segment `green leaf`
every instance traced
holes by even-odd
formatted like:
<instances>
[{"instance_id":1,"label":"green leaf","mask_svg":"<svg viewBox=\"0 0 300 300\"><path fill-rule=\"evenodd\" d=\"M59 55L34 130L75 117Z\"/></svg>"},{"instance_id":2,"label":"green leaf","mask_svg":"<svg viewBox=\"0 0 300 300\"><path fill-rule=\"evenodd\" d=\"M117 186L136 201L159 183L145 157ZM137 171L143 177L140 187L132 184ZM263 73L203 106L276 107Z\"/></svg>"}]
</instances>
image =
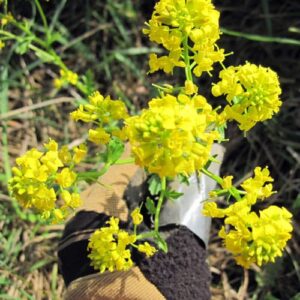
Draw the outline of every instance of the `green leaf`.
<instances>
[{"instance_id":1,"label":"green leaf","mask_svg":"<svg viewBox=\"0 0 300 300\"><path fill-rule=\"evenodd\" d=\"M169 252L168 251L168 246L166 242L157 231L157 235L155 236L155 240L157 244L159 249L160 249L165 253Z\"/></svg>"},{"instance_id":2,"label":"green leaf","mask_svg":"<svg viewBox=\"0 0 300 300\"><path fill-rule=\"evenodd\" d=\"M156 208L153 200L149 197L148 198L147 196L145 205L147 209L150 214L154 215L156 211Z\"/></svg>"},{"instance_id":3,"label":"green leaf","mask_svg":"<svg viewBox=\"0 0 300 300\"><path fill-rule=\"evenodd\" d=\"M20 55L22 55L26 53L29 49L29 45L30 45L32 40L30 39L28 40L27 38L25 41L25 38L22 42L18 43L15 49L15 52Z\"/></svg>"},{"instance_id":4,"label":"green leaf","mask_svg":"<svg viewBox=\"0 0 300 300\"><path fill-rule=\"evenodd\" d=\"M124 151L125 147L124 148L124 143L119 139L115 137L111 139L107 146L107 148L105 152L101 155L103 160L106 164L112 165L113 164L120 158Z\"/></svg>"},{"instance_id":5,"label":"green leaf","mask_svg":"<svg viewBox=\"0 0 300 300\"><path fill-rule=\"evenodd\" d=\"M161 180L158 175L154 174L149 178L148 183L148 188L151 195L154 196L159 194L161 190Z\"/></svg>"},{"instance_id":6,"label":"green leaf","mask_svg":"<svg viewBox=\"0 0 300 300\"><path fill-rule=\"evenodd\" d=\"M50 54L45 51L41 50L37 48L34 49L36 55L44 62L46 63L54 61L54 57Z\"/></svg>"},{"instance_id":7,"label":"green leaf","mask_svg":"<svg viewBox=\"0 0 300 300\"><path fill-rule=\"evenodd\" d=\"M180 175L179 173L178 178L181 184L182 183L186 183L184 184L189 185L189 177L185 175L181 174Z\"/></svg>"},{"instance_id":8,"label":"green leaf","mask_svg":"<svg viewBox=\"0 0 300 300\"><path fill-rule=\"evenodd\" d=\"M173 190L166 190L165 195L166 198L173 200L177 199L183 195L183 193L177 192Z\"/></svg>"}]
</instances>

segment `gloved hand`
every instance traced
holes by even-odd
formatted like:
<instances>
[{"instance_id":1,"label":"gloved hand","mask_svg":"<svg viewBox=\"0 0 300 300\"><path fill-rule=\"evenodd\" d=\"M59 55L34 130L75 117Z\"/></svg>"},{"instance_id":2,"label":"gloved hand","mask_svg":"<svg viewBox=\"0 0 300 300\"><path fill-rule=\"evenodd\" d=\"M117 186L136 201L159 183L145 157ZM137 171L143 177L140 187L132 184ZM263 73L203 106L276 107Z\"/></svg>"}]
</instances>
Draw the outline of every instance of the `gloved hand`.
<instances>
[{"instance_id":1,"label":"gloved hand","mask_svg":"<svg viewBox=\"0 0 300 300\"><path fill-rule=\"evenodd\" d=\"M132 258L136 265L128 271L107 273L100 274L91 267L87 248L89 236L98 228L104 226L111 215L117 217L121 220L120 227L129 230L131 225L128 221L128 207L135 208L141 200L145 199L147 191L147 181L144 173L135 166L113 166L100 180L107 186L94 185L87 189L82 195L84 202L83 207L67 224L59 246L58 254L60 263L60 269L64 278L67 288L65 299L155 299L210 299L210 293L209 289L210 279L209 269L206 263L206 254L205 245L208 235L208 230L204 229L205 235L199 236L199 230L195 230L195 222L190 221L195 217L200 220L199 198L194 199L189 192L197 190L197 184L192 183L187 188L187 195L191 195L189 205L180 205L184 199L178 199L177 208L171 206L167 203L163 209L161 216L161 232L167 237L168 253L158 252L150 258L146 258L137 251L133 251ZM190 223L194 225L190 229ZM168 214L171 210L173 214ZM200 197L204 198L204 194Z\"/></svg>"}]
</instances>

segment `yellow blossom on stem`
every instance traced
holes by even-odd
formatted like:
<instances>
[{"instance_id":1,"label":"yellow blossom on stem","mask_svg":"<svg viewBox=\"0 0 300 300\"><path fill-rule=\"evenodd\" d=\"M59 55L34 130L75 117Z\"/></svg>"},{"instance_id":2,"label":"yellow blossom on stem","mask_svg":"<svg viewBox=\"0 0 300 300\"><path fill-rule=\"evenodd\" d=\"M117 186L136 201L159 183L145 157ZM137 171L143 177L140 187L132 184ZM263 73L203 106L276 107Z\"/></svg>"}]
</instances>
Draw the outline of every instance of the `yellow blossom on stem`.
<instances>
[{"instance_id":1,"label":"yellow blossom on stem","mask_svg":"<svg viewBox=\"0 0 300 300\"><path fill-rule=\"evenodd\" d=\"M254 65L247 62L246 64L235 67L231 66L226 69L221 71L219 76L221 80L212 86L212 94L217 97L222 95L226 95L226 99L229 104L225 107L224 112L225 117L229 120L234 120L238 122L241 130L247 131L251 129L257 122L264 121L271 118L273 114L278 113L280 107L282 103L279 98L281 91L277 74L269 68Z\"/></svg>"},{"instance_id":2,"label":"yellow blossom on stem","mask_svg":"<svg viewBox=\"0 0 300 300\"><path fill-rule=\"evenodd\" d=\"M5 26L13 21L14 21L14 17L12 15L10 11L9 13L5 15L1 18L1 22L0 20L2 26Z\"/></svg>"},{"instance_id":3,"label":"yellow blossom on stem","mask_svg":"<svg viewBox=\"0 0 300 300\"><path fill-rule=\"evenodd\" d=\"M39 151L34 148L28 151L23 155L16 159L17 166L12 168L14 176L9 180L9 189L12 196L25 208L32 208L39 212L43 218L49 218L56 223L61 221L67 217L72 210L80 205L81 201L78 193L71 192L76 188L75 180L78 175L67 166L69 165L73 167L72 154L65 145L59 150L57 142L51 139L45 145L45 151ZM62 191L63 206L57 199ZM69 187L70 191L62 190Z\"/></svg>"},{"instance_id":4,"label":"yellow blossom on stem","mask_svg":"<svg viewBox=\"0 0 300 300\"><path fill-rule=\"evenodd\" d=\"M63 168L61 172L56 175L56 180L59 185L64 188L68 188L69 187L73 184L76 179L76 173L72 171L68 168Z\"/></svg>"},{"instance_id":5,"label":"yellow blossom on stem","mask_svg":"<svg viewBox=\"0 0 300 300\"><path fill-rule=\"evenodd\" d=\"M67 206L73 208L73 209L77 208L81 205L82 201L79 194L77 193L71 193L67 190L63 190L63 192L61 194L62 198Z\"/></svg>"},{"instance_id":6,"label":"yellow blossom on stem","mask_svg":"<svg viewBox=\"0 0 300 300\"><path fill-rule=\"evenodd\" d=\"M190 174L202 168L207 162L210 156L210 150L213 142L218 139L219 135L213 128L215 118L215 113L204 97L199 95L192 97L182 94L177 97L168 94L160 98L152 99L149 103L149 109L143 110L140 116L133 116L125 120L127 133L133 154L137 164L146 168L151 172L157 174L161 177L168 176L173 177L181 173Z\"/></svg>"},{"instance_id":7,"label":"yellow blossom on stem","mask_svg":"<svg viewBox=\"0 0 300 300\"><path fill-rule=\"evenodd\" d=\"M66 85L70 84L75 86L78 82L78 74L75 73L70 70L68 70L60 69L60 77L53 80L53 84L55 88L59 89Z\"/></svg>"},{"instance_id":8,"label":"yellow blossom on stem","mask_svg":"<svg viewBox=\"0 0 300 300\"><path fill-rule=\"evenodd\" d=\"M221 185L223 189L230 189L232 185L232 182L233 176L227 176L223 178L223 180L222 185Z\"/></svg>"},{"instance_id":9,"label":"yellow blossom on stem","mask_svg":"<svg viewBox=\"0 0 300 300\"><path fill-rule=\"evenodd\" d=\"M80 120L84 122L88 122L99 125L97 127L89 130L89 140L97 144L107 144L112 137L116 137L120 136L125 140L124 132L121 127L123 126L123 122L128 116L127 110L125 105L122 101L118 100L113 100L108 96L104 97L97 91L89 96L89 103L84 105L80 105L79 108L71 113L71 118L76 121Z\"/></svg>"},{"instance_id":10,"label":"yellow blossom on stem","mask_svg":"<svg viewBox=\"0 0 300 300\"><path fill-rule=\"evenodd\" d=\"M96 144L107 144L110 140L111 136L107 133L106 132L104 128L100 127L99 127L95 129L90 129L88 133L88 137L89 141L90 141Z\"/></svg>"},{"instance_id":11,"label":"yellow blossom on stem","mask_svg":"<svg viewBox=\"0 0 300 300\"><path fill-rule=\"evenodd\" d=\"M252 206L256 203L257 199L263 199L272 194L270 184L264 184L273 180L270 176L268 168L262 169L258 167L254 170L255 176L244 181L241 185L244 189L246 193L241 199L225 208L219 208L215 202L206 202L204 205L203 214L207 216L218 218L224 218L224 225L219 232L219 236L224 240L225 247L233 254L238 264L248 269L252 263L256 263L260 266L265 263L274 262L276 257L281 256L284 248L287 242L291 237L292 228L291 219L292 215L286 209L273 205L265 209L260 210L258 214L252 210Z\"/></svg>"},{"instance_id":12,"label":"yellow blossom on stem","mask_svg":"<svg viewBox=\"0 0 300 300\"><path fill-rule=\"evenodd\" d=\"M148 242L144 242L143 244L139 244L137 249L138 249L139 252L145 253L147 257L150 257L154 255L157 251L155 247L151 246Z\"/></svg>"},{"instance_id":13,"label":"yellow blossom on stem","mask_svg":"<svg viewBox=\"0 0 300 300\"><path fill-rule=\"evenodd\" d=\"M112 217L107 221L108 227L103 227L95 231L91 236L89 240L88 249L90 249L90 253L88 256L91 260L91 264L94 268L102 273L107 270L111 272L115 270L120 271L124 271L129 269L133 266L133 262L131 258L131 253L128 247L136 241L136 236L128 234L126 231L119 228L119 219Z\"/></svg>"},{"instance_id":14,"label":"yellow blossom on stem","mask_svg":"<svg viewBox=\"0 0 300 300\"><path fill-rule=\"evenodd\" d=\"M271 183L265 184L268 182L273 182L273 178L270 175L270 173L267 166L263 169L260 167L256 167L254 171L254 176L255 177L246 179L241 185L241 186L247 193L245 197L245 198L249 204L255 204L258 198L259 199L264 200L264 199L269 197L274 193L273 189L273 185Z\"/></svg>"},{"instance_id":15,"label":"yellow blossom on stem","mask_svg":"<svg viewBox=\"0 0 300 300\"><path fill-rule=\"evenodd\" d=\"M193 83L191 80L186 80L185 83L184 91L186 95L189 95L196 94L198 90L198 87L194 84Z\"/></svg>"},{"instance_id":16,"label":"yellow blossom on stem","mask_svg":"<svg viewBox=\"0 0 300 300\"><path fill-rule=\"evenodd\" d=\"M134 225L138 225L142 223L143 219L143 215L140 212L140 208L137 208L133 210L131 214L131 215L133 222Z\"/></svg>"},{"instance_id":17,"label":"yellow blossom on stem","mask_svg":"<svg viewBox=\"0 0 300 300\"><path fill-rule=\"evenodd\" d=\"M159 57L155 54L151 54L149 62L150 69L150 73L154 72L160 69L167 73L172 73L174 67L186 67L186 63L188 59L194 59L195 65L193 72L197 76L201 76L202 72L208 72L212 70L212 65L216 62L222 62L224 59L224 50L217 47L216 43L220 36L219 21L219 13L214 7L210 0L161 0L157 2L151 18L147 24L148 27L142 31L149 36L150 40L161 45L169 51L169 55Z\"/></svg>"},{"instance_id":18,"label":"yellow blossom on stem","mask_svg":"<svg viewBox=\"0 0 300 300\"><path fill-rule=\"evenodd\" d=\"M77 164L78 164L86 157L87 153L87 146L85 144L81 144L77 147L75 147L72 149L74 154L73 155L72 159L76 165Z\"/></svg>"}]
</instances>

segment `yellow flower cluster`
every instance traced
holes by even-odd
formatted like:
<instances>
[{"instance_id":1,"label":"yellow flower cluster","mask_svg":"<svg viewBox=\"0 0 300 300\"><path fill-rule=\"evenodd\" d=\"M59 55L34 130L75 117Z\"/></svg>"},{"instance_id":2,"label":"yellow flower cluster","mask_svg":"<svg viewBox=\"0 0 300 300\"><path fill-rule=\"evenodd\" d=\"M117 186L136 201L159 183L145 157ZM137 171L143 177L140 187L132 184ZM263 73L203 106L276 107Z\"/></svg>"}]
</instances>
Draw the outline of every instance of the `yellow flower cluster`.
<instances>
[{"instance_id":1,"label":"yellow flower cluster","mask_svg":"<svg viewBox=\"0 0 300 300\"><path fill-rule=\"evenodd\" d=\"M89 104L82 105L75 111L71 113L71 118L76 121L80 120L84 122L90 122L99 125L94 129L90 129L88 134L89 140L96 144L107 144L113 136L117 137L121 139L125 139L124 130L119 126L123 125L120 123L129 116L125 105L122 101L118 100L113 100L108 96L104 98L97 90L96 92L89 96Z\"/></svg>"},{"instance_id":2,"label":"yellow flower cluster","mask_svg":"<svg viewBox=\"0 0 300 300\"><path fill-rule=\"evenodd\" d=\"M136 235L129 235L126 231L119 228L119 219L111 217L107 224L109 224L109 227L103 227L95 231L91 236L89 240L88 249L91 249L91 253L87 256L92 260L91 264L94 268L102 273L106 270L111 272L115 270L124 271L130 269L133 265L131 257L131 252L127 247L132 244L136 241Z\"/></svg>"},{"instance_id":3,"label":"yellow flower cluster","mask_svg":"<svg viewBox=\"0 0 300 300\"><path fill-rule=\"evenodd\" d=\"M147 168L149 172L158 174L161 177L168 176L173 177L179 174L190 174L197 170L200 170L206 163L210 156L211 144L220 137L217 132L213 130L216 114L203 96L197 95L192 98L186 95L181 94L177 97L167 94L161 98L152 99L149 103L149 109L143 110L140 116L135 116L131 117L126 120L126 131L131 147L132 152L138 165Z\"/></svg>"},{"instance_id":4,"label":"yellow flower cluster","mask_svg":"<svg viewBox=\"0 0 300 300\"><path fill-rule=\"evenodd\" d=\"M107 270L111 272L115 270L120 271L125 271L129 269L133 266L133 262L131 256L130 246L136 247L140 252L145 253L148 258L156 252L156 249L146 242L137 246L135 243L138 237L134 234L130 234L124 230L119 228L119 219L112 217L106 222L109 226L100 228L92 234L89 240L88 249L90 249L90 253L88 256L91 260L91 265L102 273Z\"/></svg>"},{"instance_id":5,"label":"yellow flower cluster","mask_svg":"<svg viewBox=\"0 0 300 300\"><path fill-rule=\"evenodd\" d=\"M14 18L10 12L8 14L4 15L1 17L1 21L0 21L2 26L5 26L15 20L14 19Z\"/></svg>"},{"instance_id":6,"label":"yellow flower cluster","mask_svg":"<svg viewBox=\"0 0 300 300\"><path fill-rule=\"evenodd\" d=\"M78 80L78 75L75 73L69 70L65 70L61 69L60 72L60 78L55 78L53 82L55 88L59 89L68 84L75 85L77 84Z\"/></svg>"},{"instance_id":7,"label":"yellow flower cluster","mask_svg":"<svg viewBox=\"0 0 300 300\"><path fill-rule=\"evenodd\" d=\"M217 97L222 95L226 95L226 99L229 103L224 110L225 117L229 120L235 120L240 124L239 126L241 130L247 131L253 127L257 122L266 120L271 118L273 114L278 112L282 103L279 99L281 91L277 74L269 68L255 65L247 62L245 65L238 66L236 67L232 66L220 72L220 81L212 86L212 94Z\"/></svg>"},{"instance_id":8,"label":"yellow flower cluster","mask_svg":"<svg viewBox=\"0 0 300 300\"><path fill-rule=\"evenodd\" d=\"M184 55L183 51L192 51L192 57L196 64L193 71L196 76L201 76L202 72L208 72L212 70L213 63L224 61L224 50L217 47L216 42L220 38L219 21L219 13L214 7L210 0L160 0L155 6L154 11L147 28L143 32L149 36L150 40L159 44L169 51L168 55L159 57L155 54L151 54L149 63L150 67L150 73L154 72L160 69L167 73L172 73L174 67L185 67L185 63L182 58Z\"/></svg>"},{"instance_id":9,"label":"yellow flower cluster","mask_svg":"<svg viewBox=\"0 0 300 300\"><path fill-rule=\"evenodd\" d=\"M219 236L224 240L225 247L233 254L238 264L248 269L252 263L256 263L260 266L265 263L274 262L276 257L281 256L284 248L287 242L291 237L292 228L291 221L292 214L285 209L274 205L259 211L259 214L251 210L257 199L264 199L272 194L272 185L264 183L274 180L269 175L268 168L256 168L254 178L247 179L242 185L247 193L241 200L234 203L227 208L222 209L217 207L216 202L209 202L204 205L203 213L207 216L218 218L225 218L224 225L219 232Z\"/></svg>"},{"instance_id":10,"label":"yellow flower cluster","mask_svg":"<svg viewBox=\"0 0 300 300\"><path fill-rule=\"evenodd\" d=\"M66 146L58 150L58 144L52 139L45 145L46 151L42 152L34 148L27 152L22 156L16 159L17 167L12 168L14 175L9 182L9 188L12 195L24 208L33 208L42 214L42 217L47 219L49 218L54 222L59 222L66 218L72 210L80 206L81 202L79 194L71 186L75 183L77 175L73 170L75 164L77 164L85 157L87 150L84 144L74 148L71 152ZM61 202L57 201L59 193L61 196ZM53 188L56 184L57 188Z\"/></svg>"}]
</instances>

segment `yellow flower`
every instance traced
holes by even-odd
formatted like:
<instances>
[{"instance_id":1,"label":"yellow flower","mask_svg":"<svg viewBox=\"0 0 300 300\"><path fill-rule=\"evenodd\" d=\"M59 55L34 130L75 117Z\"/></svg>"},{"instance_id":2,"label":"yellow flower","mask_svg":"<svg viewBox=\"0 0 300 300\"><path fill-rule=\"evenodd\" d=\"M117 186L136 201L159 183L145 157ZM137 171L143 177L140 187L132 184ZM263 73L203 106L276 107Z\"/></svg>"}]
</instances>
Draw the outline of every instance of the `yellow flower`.
<instances>
[{"instance_id":1,"label":"yellow flower","mask_svg":"<svg viewBox=\"0 0 300 300\"><path fill-rule=\"evenodd\" d=\"M90 141L96 144L107 144L109 141L111 137L110 136L103 128L99 127L94 130L95 129L90 129L88 133L88 137L89 141Z\"/></svg>"},{"instance_id":2,"label":"yellow flower","mask_svg":"<svg viewBox=\"0 0 300 300\"><path fill-rule=\"evenodd\" d=\"M128 116L127 110L125 105L122 101L118 100L113 100L108 96L104 98L98 91L89 96L89 103L84 105L80 105L79 108L71 113L71 118L76 121L80 120L84 122L91 122L96 124L99 126L95 129L93 128L89 130L89 140L97 144L107 144L112 137L116 137L120 136L125 138L124 132L122 130L123 122Z\"/></svg>"},{"instance_id":3,"label":"yellow flower","mask_svg":"<svg viewBox=\"0 0 300 300\"><path fill-rule=\"evenodd\" d=\"M278 113L280 107L282 103L279 98L281 91L277 74L269 68L254 65L247 62L245 65L234 67L232 66L220 72L220 81L212 86L212 94L217 97L222 95L226 95L226 100L230 103L224 108L224 113L227 119L237 121L241 130L248 131L258 122L272 118L273 114Z\"/></svg>"},{"instance_id":4,"label":"yellow flower","mask_svg":"<svg viewBox=\"0 0 300 300\"><path fill-rule=\"evenodd\" d=\"M61 89L63 87L64 83L64 81L60 78L55 78L53 81L53 86L57 89Z\"/></svg>"},{"instance_id":5,"label":"yellow flower","mask_svg":"<svg viewBox=\"0 0 300 300\"><path fill-rule=\"evenodd\" d=\"M79 146L72 149L74 153L72 159L73 160L75 164L79 164L86 156L87 152L87 146L84 144L80 144Z\"/></svg>"},{"instance_id":6,"label":"yellow flower","mask_svg":"<svg viewBox=\"0 0 300 300\"><path fill-rule=\"evenodd\" d=\"M214 7L210 0L191 0L187 1L181 0L160 0L155 6L154 11L150 20L147 24L148 28L142 31L149 36L150 40L161 45L170 52L169 55L159 57L155 54L151 54L149 62L150 69L150 73L154 72L160 69L167 73L172 73L174 67L185 67L185 63L182 61L184 45L187 41L191 53L191 57L196 63L193 71L196 76L200 76L205 71L209 72L215 62L220 62L224 60L224 50L217 47L216 43L220 36L219 23L219 13Z\"/></svg>"},{"instance_id":7,"label":"yellow flower","mask_svg":"<svg viewBox=\"0 0 300 300\"><path fill-rule=\"evenodd\" d=\"M227 176L223 178L223 181L221 185L223 189L230 189L232 186L232 182L233 176Z\"/></svg>"},{"instance_id":8,"label":"yellow flower","mask_svg":"<svg viewBox=\"0 0 300 300\"><path fill-rule=\"evenodd\" d=\"M78 74L75 73L69 70L66 70L60 69L60 78L56 78L53 80L53 84L55 88L59 89L68 84L75 85L78 83Z\"/></svg>"},{"instance_id":9,"label":"yellow flower","mask_svg":"<svg viewBox=\"0 0 300 300\"><path fill-rule=\"evenodd\" d=\"M241 186L245 189L246 195L241 199L225 208L219 208L215 202L208 202L204 204L203 214L207 216L219 218L224 218L224 224L229 227L222 226L219 235L224 241L225 247L233 254L238 264L248 269L252 263L256 263L260 266L265 263L274 262L275 258L282 255L283 248L291 237L292 228L291 221L292 215L284 208L273 205L264 210L260 210L258 214L252 210L252 205L255 204L258 198L263 199L272 193L269 187L266 189L268 185L264 186L265 183L273 180L270 176L267 168L262 169L258 167L254 170L255 176L244 181Z\"/></svg>"},{"instance_id":10,"label":"yellow flower","mask_svg":"<svg viewBox=\"0 0 300 300\"><path fill-rule=\"evenodd\" d=\"M267 184L265 183L269 182L273 182L273 178L269 176L271 174L270 173L267 166L263 169L261 169L261 167L256 167L254 171L255 176L253 178L249 178L244 181L241 185L243 189L247 192L245 198L250 205L255 204L258 198L259 199L264 200L264 199L269 197L270 196L274 193L272 189L273 187L271 183Z\"/></svg>"},{"instance_id":11,"label":"yellow flower","mask_svg":"<svg viewBox=\"0 0 300 300\"><path fill-rule=\"evenodd\" d=\"M53 151L51 150L47 152L41 158L41 162L48 168L50 172L55 172L57 171L59 167L63 167L63 164L60 159L58 153L58 151Z\"/></svg>"},{"instance_id":12,"label":"yellow flower","mask_svg":"<svg viewBox=\"0 0 300 300\"><path fill-rule=\"evenodd\" d=\"M67 206L73 209L78 208L81 204L82 202L79 194L77 193L72 193L72 194L67 190L63 190L63 192L61 194L62 198Z\"/></svg>"},{"instance_id":13,"label":"yellow flower","mask_svg":"<svg viewBox=\"0 0 300 300\"><path fill-rule=\"evenodd\" d=\"M134 225L138 225L142 223L143 219L143 215L140 212L140 208L137 208L133 210L131 214L131 215L133 222Z\"/></svg>"},{"instance_id":14,"label":"yellow flower","mask_svg":"<svg viewBox=\"0 0 300 300\"><path fill-rule=\"evenodd\" d=\"M131 258L131 252L127 247L132 244L136 241L136 236L128 234L127 232L119 228L119 219L111 217L107 224L110 226L106 227L103 227L95 231L91 236L89 240L88 248L91 252L88 256L91 260L91 264L94 268L102 273L107 270L111 272L115 270L120 271L125 271L129 269L133 266L133 262Z\"/></svg>"},{"instance_id":15,"label":"yellow flower","mask_svg":"<svg viewBox=\"0 0 300 300\"><path fill-rule=\"evenodd\" d=\"M144 242L143 244L138 245L138 251L146 254L147 257L150 257L154 255L157 251L155 247L151 246L148 242Z\"/></svg>"},{"instance_id":16,"label":"yellow flower","mask_svg":"<svg viewBox=\"0 0 300 300\"><path fill-rule=\"evenodd\" d=\"M256 213L252 212L245 216L240 215L238 211L236 212L237 216L236 220L232 221L228 221L225 223L231 225L232 229L227 232L223 227L219 234L224 240L226 248L233 253L237 261L237 263L246 268L249 268L252 263L256 263L260 266L265 263L274 262L276 257L282 256L282 252L287 242L291 238L291 234L292 229L291 220L292 215L284 208L280 208L276 206L272 206L260 211L259 217Z\"/></svg>"},{"instance_id":17,"label":"yellow flower","mask_svg":"<svg viewBox=\"0 0 300 300\"><path fill-rule=\"evenodd\" d=\"M66 146L62 146L60 150L58 152L58 156L61 161L64 165L71 163L72 159L71 153L70 152L68 148L68 146L64 145Z\"/></svg>"},{"instance_id":18,"label":"yellow flower","mask_svg":"<svg viewBox=\"0 0 300 300\"><path fill-rule=\"evenodd\" d=\"M205 202L204 205L202 212L204 216L212 217L217 218L223 218L225 215L225 213L223 209L220 209L218 208L216 203L214 202Z\"/></svg>"},{"instance_id":19,"label":"yellow flower","mask_svg":"<svg viewBox=\"0 0 300 300\"><path fill-rule=\"evenodd\" d=\"M78 193L71 192L76 189L75 182L77 174L65 165L68 164L73 165L71 154L66 146L59 149L57 142L51 139L45 145L45 151L41 152L34 148L28 151L23 155L16 159L17 166L12 168L14 176L9 180L9 189L13 197L25 208L32 208L39 212L43 218L48 219L56 223L61 221L67 217L72 210L80 205L81 201ZM62 197L65 203L62 205L57 199L62 188L70 188L71 193L67 190L62 191Z\"/></svg>"},{"instance_id":20,"label":"yellow flower","mask_svg":"<svg viewBox=\"0 0 300 300\"><path fill-rule=\"evenodd\" d=\"M213 126L215 119L215 114L210 106L204 97L198 95L191 98L182 94L177 97L168 94L160 98L152 99L149 103L149 109L143 110L140 116L134 116L125 120L126 128L132 152L138 165L147 168L149 172L158 174L161 177L168 176L173 177L181 173L190 174L202 168L206 163L210 156L210 151L213 141L218 139L219 136L217 132L213 130Z\"/></svg>"},{"instance_id":21,"label":"yellow flower","mask_svg":"<svg viewBox=\"0 0 300 300\"><path fill-rule=\"evenodd\" d=\"M77 176L75 172L72 171L68 168L63 168L61 172L56 175L56 180L59 185L64 188L68 188L69 187L73 184L76 179Z\"/></svg>"},{"instance_id":22,"label":"yellow flower","mask_svg":"<svg viewBox=\"0 0 300 300\"><path fill-rule=\"evenodd\" d=\"M4 26L5 26L15 20L14 19L14 18L10 12L8 14L3 16L1 19L1 25Z\"/></svg>"},{"instance_id":23,"label":"yellow flower","mask_svg":"<svg viewBox=\"0 0 300 300\"><path fill-rule=\"evenodd\" d=\"M186 95L189 95L196 94L198 90L198 88L195 84L194 85L192 81L188 80L185 81L185 86L184 90Z\"/></svg>"}]
</instances>

